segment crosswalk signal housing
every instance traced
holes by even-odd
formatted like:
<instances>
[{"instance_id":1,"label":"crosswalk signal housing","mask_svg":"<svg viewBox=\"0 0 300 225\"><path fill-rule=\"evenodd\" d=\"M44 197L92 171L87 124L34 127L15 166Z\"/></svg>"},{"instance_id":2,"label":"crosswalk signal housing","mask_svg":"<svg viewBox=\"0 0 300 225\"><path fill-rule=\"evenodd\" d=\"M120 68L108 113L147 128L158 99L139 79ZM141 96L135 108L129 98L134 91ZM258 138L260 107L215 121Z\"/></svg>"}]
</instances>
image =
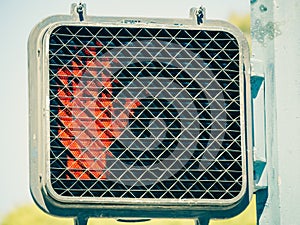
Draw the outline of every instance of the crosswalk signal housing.
<instances>
[{"instance_id":1,"label":"crosswalk signal housing","mask_svg":"<svg viewBox=\"0 0 300 225\"><path fill-rule=\"evenodd\" d=\"M83 5L72 8L72 16L52 16L38 24L33 30L29 39L30 138L31 193L38 205L49 213L62 216L76 216L80 215L110 217L137 217L149 218L158 217L181 218L207 216L217 218L229 217L241 211L248 203L251 196L251 118L249 76L249 51L245 39L239 30L226 22L207 20L193 8L190 19L124 18L87 16Z\"/></svg>"}]
</instances>

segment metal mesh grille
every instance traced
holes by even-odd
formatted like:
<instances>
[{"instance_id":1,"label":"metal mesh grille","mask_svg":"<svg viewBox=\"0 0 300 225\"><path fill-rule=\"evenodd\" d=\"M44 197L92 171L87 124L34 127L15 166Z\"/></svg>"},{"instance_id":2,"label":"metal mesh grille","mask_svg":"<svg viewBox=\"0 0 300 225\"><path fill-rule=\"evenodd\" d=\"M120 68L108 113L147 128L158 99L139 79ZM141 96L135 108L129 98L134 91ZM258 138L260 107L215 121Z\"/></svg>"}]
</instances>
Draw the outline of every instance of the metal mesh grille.
<instances>
[{"instance_id":1,"label":"metal mesh grille","mask_svg":"<svg viewBox=\"0 0 300 225\"><path fill-rule=\"evenodd\" d=\"M241 114L240 101L239 47L236 39L229 33L222 31L208 31L173 29L62 26L55 29L51 34L49 42L50 124L50 180L54 191L61 196L115 198L156 199L231 199L237 196L242 188L242 154L240 118Z\"/></svg>"}]
</instances>

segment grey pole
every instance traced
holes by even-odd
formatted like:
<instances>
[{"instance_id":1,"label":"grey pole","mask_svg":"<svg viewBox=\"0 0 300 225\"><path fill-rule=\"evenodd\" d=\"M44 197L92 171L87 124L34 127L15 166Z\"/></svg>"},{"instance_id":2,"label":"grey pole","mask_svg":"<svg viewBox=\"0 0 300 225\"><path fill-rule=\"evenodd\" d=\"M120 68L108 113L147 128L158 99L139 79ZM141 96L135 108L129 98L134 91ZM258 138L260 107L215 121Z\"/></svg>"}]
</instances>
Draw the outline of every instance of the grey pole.
<instances>
[{"instance_id":1,"label":"grey pole","mask_svg":"<svg viewBox=\"0 0 300 225\"><path fill-rule=\"evenodd\" d=\"M299 171L300 147L300 68L299 64L300 54L300 33L299 28L300 16L299 12L300 8L299 0L251 0L252 28L252 41L253 51L252 62L253 74L264 78L264 85L254 102L255 158L255 175L257 200L258 220L259 224L264 225L296 225L300 223L300 208L299 204L300 196L300 175Z\"/></svg>"},{"instance_id":2,"label":"grey pole","mask_svg":"<svg viewBox=\"0 0 300 225\"><path fill-rule=\"evenodd\" d=\"M87 225L88 223L88 217L83 217L79 216L75 218L74 221L74 225Z\"/></svg>"},{"instance_id":3,"label":"grey pole","mask_svg":"<svg viewBox=\"0 0 300 225\"><path fill-rule=\"evenodd\" d=\"M209 225L209 223L210 219L208 218L198 218L197 220L196 218L195 225Z\"/></svg>"}]
</instances>

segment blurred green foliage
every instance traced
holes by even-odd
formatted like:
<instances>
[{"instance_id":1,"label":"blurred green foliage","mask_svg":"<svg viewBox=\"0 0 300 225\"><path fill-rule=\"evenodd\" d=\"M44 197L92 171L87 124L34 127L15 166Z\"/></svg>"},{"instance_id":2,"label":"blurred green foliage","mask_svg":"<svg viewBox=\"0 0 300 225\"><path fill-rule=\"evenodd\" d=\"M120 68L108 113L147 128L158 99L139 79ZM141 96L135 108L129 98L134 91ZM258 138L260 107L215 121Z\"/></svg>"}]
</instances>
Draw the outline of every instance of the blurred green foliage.
<instances>
[{"instance_id":1,"label":"blurred green foliage","mask_svg":"<svg viewBox=\"0 0 300 225\"><path fill-rule=\"evenodd\" d=\"M251 18L250 14L241 14L234 12L229 17L229 22L233 24L239 28L245 35L250 45L251 45Z\"/></svg>"},{"instance_id":2,"label":"blurred green foliage","mask_svg":"<svg viewBox=\"0 0 300 225\"><path fill-rule=\"evenodd\" d=\"M18 208L6 216L1 224L2 225L73 225L73 219L60 218L51 216L46 214L39 209L34 205L27 205ZM101 219L93 218L89 220L88 225L104 225L102 224L111 225L194 225L194 220L181 220L159 219L155 219L148 222L138 223L124 223L118 222L113 219ZM219 220L211 221L210 225L256 225L255 212L255 197L248 208L241 214L233 218L225 220Z\"/></svg>"},{"instance_id":3,"label":"blurred green foliage","mask_svg":"<svg viewBox=\"0 0 300 225\"><path fill-rule=\"evenodd\" d=\"M232 13L229 17L229 21L241 29L242 32L246 34L250 34L250 25L251 27L250 18L250 14L244 14Z\"/></svg>"}]
</instances>

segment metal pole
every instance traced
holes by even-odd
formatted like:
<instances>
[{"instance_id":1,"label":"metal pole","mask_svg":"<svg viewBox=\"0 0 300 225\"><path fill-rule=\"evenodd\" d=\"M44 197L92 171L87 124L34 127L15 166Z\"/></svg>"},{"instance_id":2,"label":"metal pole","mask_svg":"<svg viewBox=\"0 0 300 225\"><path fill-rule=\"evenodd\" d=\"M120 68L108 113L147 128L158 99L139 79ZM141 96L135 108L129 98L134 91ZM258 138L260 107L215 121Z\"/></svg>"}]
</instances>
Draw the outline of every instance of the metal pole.
<instances>
[{"instance_id":1,"label":"metal pole","mask_svg":"<svg viewBox=\"0 0 300 225\"><path fill-rule=\"evenodd\" d=\"M266 159L265 169L260 171L256 171L256 183L258 206L258 222L262 225L296 225L300 223L300 209L299 204L300 194L300 176L298 167L300 156L300 68L299 64L300 54L300 33L299 29L300 13L299 15L300 7L299 0L251 0L253 61L252 59L253 74L264 77L265 82L260 95L254 102L254 116L256 156L257 162L262 162ZM264 123L259 125L259 121Z\"/></svg>"},{"instance_id":2,"label":"metal pole","mask_svg":"<svg viewBox=\"0 0 300 225\"><path fill-rule=\"evenodd\" d=\"M74 225L87 225L88 223L88 218L87 217L83 217L79 216L75 218L74 221Z\"/></svg>"},{"instance_id":3,"label":"metal pole","mask_svg":"<svg viewBox=\"0 0 300 225\"><path fill-rule=\"evenodd\" d=\"M195 225L209 225L209 223L210 219L208 218L199 218L195 220Z\"/></svg>"}]
</instances>

